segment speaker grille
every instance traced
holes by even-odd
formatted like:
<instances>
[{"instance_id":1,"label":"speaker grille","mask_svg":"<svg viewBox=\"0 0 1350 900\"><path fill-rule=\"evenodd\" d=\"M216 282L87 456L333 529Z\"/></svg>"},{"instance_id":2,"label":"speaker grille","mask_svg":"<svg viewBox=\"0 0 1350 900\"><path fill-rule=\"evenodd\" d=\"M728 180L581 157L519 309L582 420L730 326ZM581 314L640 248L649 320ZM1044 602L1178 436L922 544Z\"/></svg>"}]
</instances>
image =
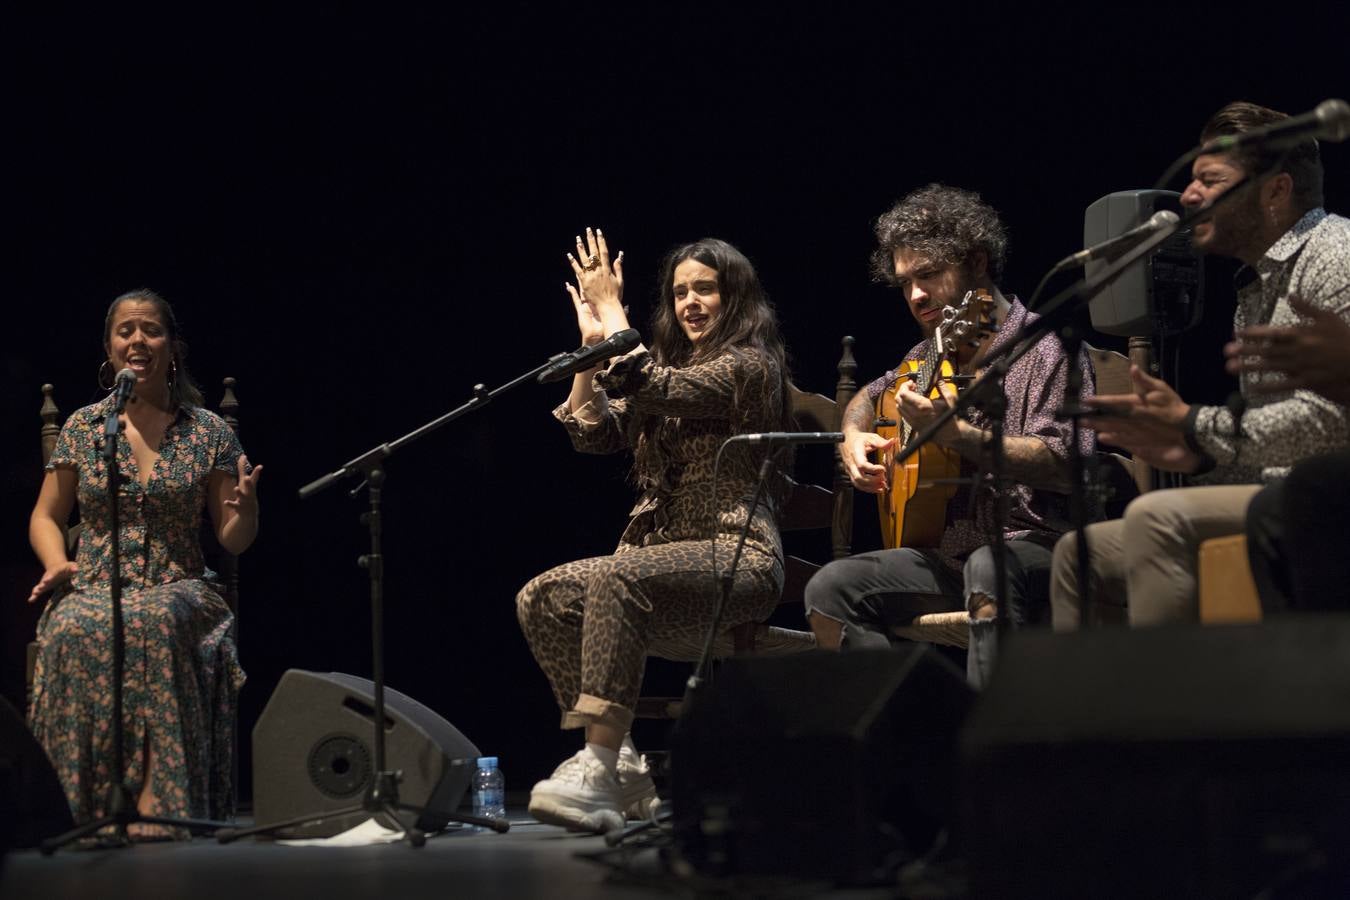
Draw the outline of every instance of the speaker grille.
<instances>
[{"instance_id":1,"label":"speaker grille","mask_svg":"<svg viewBox=\"0 0 1350 900\"><path fill-rule=\"evenodd\" d=\"M325 796L335 799L343 799L355 796L360 793L369 785L372 774L371 754L366 744L354 735L346 734L333 734L323 738L313 747L308 760L308 769L311 782Z\"/></svg>"}]
</instances>

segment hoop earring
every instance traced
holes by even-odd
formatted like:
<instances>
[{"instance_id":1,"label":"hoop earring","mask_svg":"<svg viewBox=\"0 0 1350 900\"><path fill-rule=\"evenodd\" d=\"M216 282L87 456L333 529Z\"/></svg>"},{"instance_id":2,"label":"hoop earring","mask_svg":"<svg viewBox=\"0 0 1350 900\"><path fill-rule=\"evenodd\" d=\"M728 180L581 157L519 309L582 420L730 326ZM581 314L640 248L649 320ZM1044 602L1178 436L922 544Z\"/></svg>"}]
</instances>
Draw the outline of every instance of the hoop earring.
<instances>
[{"instance_id":1,"label":"hoop earring","mask_svg":"<svg viewBox=\"0 0 1350 900\"><path fill-rule=\"evenodd\" d=\"M115 373L112 364L110 360L105 359L99 367L97 377L97 383L100 388L104 390L111 390L115 383ZM105 385L104 367L107 367L107 382Z\"/></svg>"}]
</instances>

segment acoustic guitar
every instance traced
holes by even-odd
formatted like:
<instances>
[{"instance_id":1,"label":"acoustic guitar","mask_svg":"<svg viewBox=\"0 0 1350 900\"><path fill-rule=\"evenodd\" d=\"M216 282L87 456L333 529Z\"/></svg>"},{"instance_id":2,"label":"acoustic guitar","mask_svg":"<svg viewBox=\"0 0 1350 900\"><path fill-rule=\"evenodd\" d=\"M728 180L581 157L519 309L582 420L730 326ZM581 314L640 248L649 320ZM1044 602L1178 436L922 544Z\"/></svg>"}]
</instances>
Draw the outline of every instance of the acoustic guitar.
<instances>
[{"instance_id":1,"label":"acoustic guitar","mask_svg":"<svg viewBox=\"0 0 1350 900\"><path fill-rule=\"evenodd\" d=\"M898 390L906 380L913 382L917 391L935 400L941 396L937 387L944 381L957 383L956 361L958 349L967 344L978 344L993 328L994 299L984 288L968 292L958 306L945 306L942 319L929 342L924 359L907 361L898 368L898 380L878 397L875 406L877 419L873 430L884 438L901 437L898 446L883 451L878 461L887 469L888 488L878 496L883 546L889 549L900 547L930 548L938 545L945 527L947 505L959 485L961 461L959 452L927 443L900 465L895 462L917 433L899 417Z\"/></svg>"}]
</instances>

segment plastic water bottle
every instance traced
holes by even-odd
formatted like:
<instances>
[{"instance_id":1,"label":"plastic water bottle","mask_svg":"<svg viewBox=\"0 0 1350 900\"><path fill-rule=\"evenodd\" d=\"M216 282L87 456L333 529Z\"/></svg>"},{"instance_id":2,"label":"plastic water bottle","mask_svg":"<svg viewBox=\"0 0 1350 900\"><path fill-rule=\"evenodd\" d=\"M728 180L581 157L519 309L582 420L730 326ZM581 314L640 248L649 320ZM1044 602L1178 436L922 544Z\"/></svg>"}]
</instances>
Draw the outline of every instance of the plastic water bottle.
<instances>
[{"instance_id":1,"label":"plastic water bottle","mask_svg":"<svg viewBox=\"0 0 1350 900\"><path fill-rule=\"evenodd\" d=\"M477 770L474 776L472 785L473 795L473 812L476 816L492 818L506 818L504 776L498 765L498 757L482 757L477 759Z\"/></svg>"}]
</instances>

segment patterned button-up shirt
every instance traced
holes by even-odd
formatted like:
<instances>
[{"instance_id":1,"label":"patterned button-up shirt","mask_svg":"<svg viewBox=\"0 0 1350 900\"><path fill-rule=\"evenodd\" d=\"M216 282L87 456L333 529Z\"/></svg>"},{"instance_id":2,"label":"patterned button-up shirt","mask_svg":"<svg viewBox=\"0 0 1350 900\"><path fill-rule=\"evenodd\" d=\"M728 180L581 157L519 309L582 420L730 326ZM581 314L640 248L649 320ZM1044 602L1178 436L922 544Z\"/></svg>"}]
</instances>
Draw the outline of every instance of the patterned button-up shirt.
<instances>
[{"instance_id":1,"label":"patterned button-up shirt","mask_svg":"<svg viewBox=\"0 0 1350 900\"><path fill-rule=\"evenodd\" d=\"M1062 462L1067 460L1072 441L1070 422L1055 415L1065 398L1068 370L1058 337L1049 333L1009 368L1004 384L1007 400L1004 435L1038 438ZM1016 483L1011 491L1009 519L1002 530L1006 539L1032 539L1050 545L1058 536L1071 529L1067 495ZM993 514L990 490L983 488L959 491L949 504L947 523L937 552L953 566L992 538ZM1002 350L1026 326L1040 317L1026 309L1015 296L1009 296L1010 306L989 347L988 354ZM899 376L893 369L866 386L868 397L875 401ZM1083 372L1082 398L1094 394L1094 378L1085 354L1080 362ZM1079 449L1087 457L1095 451L1095 436L1089 428L1080 430ZM929 345L926 339L908 353L904 360L922 359ZM974 426L988 428L987 419L978 410L968 416ZM963 459L962 474L969 477L976 472L976 464Z\"/></svg>"},{"instance_id":2,"label":"patterned button-up shirt","mask_svg":"<svg viewBox=\"0 0 1350 900\"><path fill-rule=\"evenodd\" d=\"M1234 415L1226 406L1202 406L1195 415L1195 442L1219 464L1204 481L1231 483L1252 483L1282 478L1295 461L1350 445L1350 410L1307 390L1261 394L1250 391L1260 381L1279 381L1279 373L1246 372L1241 375L1240 388L1249 403L1240 420L1241 429L1235 438ZM1293 326L1302 319L1289 305L1288 298L1296 295L1315 306L1336 311L1350 322L1350 220L1317 208L1310 211L1270 247L1254 267L1245 266L1236 274L1237 304L1234 319L1235 329L1255 325Z\"/></svg>"}]
</instances>

